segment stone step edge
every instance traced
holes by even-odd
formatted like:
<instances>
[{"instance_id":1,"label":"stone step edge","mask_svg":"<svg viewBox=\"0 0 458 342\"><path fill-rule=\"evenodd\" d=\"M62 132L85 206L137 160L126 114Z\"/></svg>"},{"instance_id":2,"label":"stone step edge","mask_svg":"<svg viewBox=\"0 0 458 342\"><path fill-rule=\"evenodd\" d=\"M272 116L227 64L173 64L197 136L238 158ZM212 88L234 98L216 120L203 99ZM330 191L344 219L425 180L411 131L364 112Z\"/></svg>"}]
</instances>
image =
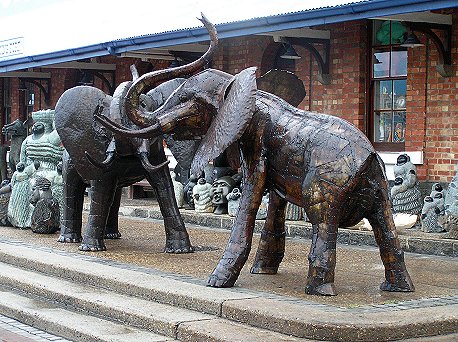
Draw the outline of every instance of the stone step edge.
<instances>
[{"instance_id":1,"label":"stone step edge","mask_svg":"<svg viewBox=\"0 0 458 342\"><path fill-rule=\"evenodd\" d=\"M442 334L456 331L458 324L458 317L449 312L457 312L458 297L450 303L455 306L444 305L448 309L432 307L415 307L405 310L388 305L382 309L376 308L364 311L349 309L343 310L335 307L279 296L248 291L244 293L243 289L219 289L209 288L202 285L195 285L187 294L181 291L179 298L167 292L170 287L158 292L173 297L167 304L180 305L182 300L188 301L185 306L191 303L198 307L202 298L211 297L206 303L215 303L219 311L212 314L231 320L238 321L257 327L263 328L267 326L274 331L306 338L328 338L341 340L350 335L357 337L365 336L370 340L382 340L379 336L389 336L389 338L401 338L421 336L420 334ZM63 273L76 281L89 282L95 281L95 285L108 284L116 288L116 284L121 284L120 288L125 290L126 284L128 289L139 285L126 281L126 273L135 275L136 282L147 275L149 281L180 281L134 271L108 265L105 260L95 268L93 266L97 258L83 256L62 251L50 252L48 248L25 247L18 243L10 244L0 241L0 255L4 261L23 267L54 272L56 276L62 276L62 271L58 266L62 266L62 259L66 259L74 269L70 271L65 269ZM412 323L404 320L405 312L414 311L419 318L414 329L409 329ZM192 298L199 287L205 293L198 298ZM152 287L147 285L142 291L150 291ZM81 264L86 264L86 269L81 271ZM282 314L282 310L289 311L289 315ZM186 282L185 287L194 285ZM436 315L435 310L439 311L441 315ZM41 256L40 263L35 262ZM58 254L61 259L56 260ZM9 254L4 252L9 249ZM428 327L427 331L422 327Z\"/></svg>"},{"instance_id":2,"label":"stone step edge","mask_svg":"<svg viewBox=\"0 0 458 342\"><path fill-rule=\"evenodd\" d=\"M176 341L176 339L159 335L151 332L144 331L140 329L127 327L121 324L98 317L91 316L78 312L68 310L38 298L32 298L8 291L0 289L0 312L5 315L32 326L67 339L80 342L106 341L115 342L135 342L146 340L153 342L160 342Z\"/></svg>"},{"instance_id":3,"label":"stone step edge","mask_svg":"<svg viewBox=\"0 0 458 342\"><path fill-rule=\"evenodd\" d=\"M5 287L26 297L38 299L47 303L52 302L68 311L80 313L101 318L107 321L113 321L120 326L141 331L151 332L161 337L182 340L189 336L193 336L193 341L208 341L217 336L210 336L213 332L206 327L216 326L222 330L231 332L231 338L227 340L218 337L218 341L249 340L253 340L257 336L263 336L263 340L272 342L283 341L297 341L302 340L276 332L235 322L219 317L174 307L168 305L155 303L126 295L120 295L106 290L102 290L80 284L75 284L63 279L58 279L31 271L21 269L0 262L0 284Z\"/></svg>"},{"instance_id":4,"label":"stone step edge","mask_svg":"<svg viewBox=\"0 0 458 342\"><path fill-rule=\"evenodd\" d=\"M402 249L406 252L433 255L453 257L458 257L458 240L450 239L423 238L416 236L398 235ZM226 230L230 230L235 219L225 215L217 215L209 213L197 213L187 210L181 209L180 212L185 223ZM337 238L337 242L343 244L361 246L378 246L371 231L364 231L352 229L340 228ZM149 218L157 220L163 220L162 214L158 208L154 206L150 208L144 207L137 208L128 206L122 206L119 211L119 215L127 217ZM312 228L310 223L299 221L286 221L286 236L307 239L311 239L312 235ZM264 220L256 220L255 229L255 233L260 233L264 224ZM85 210L89 211L89 203L85 203Z\"/></svg>"},{"instance_id":5,"label":"stone step edge","mask_svg":"<svg viewBox=\"0 0 458 342\"><path fill-rule=\"evenodd\" d=\"M35 271L26 270L0 262L0 283L9 288L44 299L54 301L66 307L70 306L79 312L84 312L120 322L131 327L152 331L157 334L175 338L177 334L177 328L180 323L215 319L215 316L168 305L145 300L127 295L123 295L107 290L42 274Z\"/></svg>"}]
</instances>

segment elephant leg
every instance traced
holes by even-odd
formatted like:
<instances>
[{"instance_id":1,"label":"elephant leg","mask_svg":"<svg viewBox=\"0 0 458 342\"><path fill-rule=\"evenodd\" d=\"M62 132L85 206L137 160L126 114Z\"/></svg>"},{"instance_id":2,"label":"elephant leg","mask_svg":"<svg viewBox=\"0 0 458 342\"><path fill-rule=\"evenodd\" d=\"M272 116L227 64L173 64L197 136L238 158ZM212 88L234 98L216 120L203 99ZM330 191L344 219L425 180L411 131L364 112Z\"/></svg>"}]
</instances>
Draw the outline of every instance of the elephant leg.
<instances>
[{"instance_id":1,"label":"elephant leg","mask_svg":"<svg viewBox=\"0 0 458 342\"><path fill-rule=\"evenodd\" d=\"M122 193L122 188L117 188L114 196L113 203L110 208L105 231L105 239L118 239L121 237L121 233L119 232L118 221L118 216L121 199Z\"/></svg>"},{"instance_id":2,"label":"elephant leg","mask_svg":"<svg viewBox=\"0 0 458 342\"><path fill-rule=\"evenodd\" d=\"M110 209L112 206L115 195L116 181L110 178L106 178L104 179L91 181L91 199L88 220L81 244L79 248L82 251L102 251L106 250L104 239L105 229Z\"/></svg>"},{"instance_id":3,"label":"elephant leg","mask_svg":"<svg viewBox=\"0 0 458 342\"><path fill-rule=\"evenodd\" d=\"M251 269L251 273L262 274L276 274L279 266L283 258L285 249L285 210L287 201L280 197L275 191L270 191L269 203L266 221L262 231L253 267Z\"/></svg>"},{"instance_id":4,"label":"elephant leg","mask_svg":"<svg viewBox=\"0 0 458 342\"><path fill-rule=\"evenodd\" d=\"M263 161L252 164L252 168L242 167L243 179L244 188L240 200L240 206L233 225L228 243L222 256L218 264L210 276L207 283L209 286L218 287L232 287L237 279L250 253L253 233L257 211L261 202L266 180L265 166Z\"/></svg>"},{"instance_id":5,"label":"elephant leg","mask_svg":"<svg viewBox=\"0 0 458 342\"><path fill-rule=\"evenodd\" d=\"M59 242L81 242L82 210L83 210L84 194L86 185L81 178L68 154L65 152L63 160L63 182L64 186L63 193L64 200L63 217L60 221L60 235L58 239Z\"/></svg>"},{"instance_id":6,"label":"elephant leg","mask_svg":"<svg viewBox=\"0 0 458 342\"><path fill-rule=\"evenodd\" d=\"M404 259L404 254L401 248L395 227L390 202L387 193L382 190L376 199L374 212L368 218L373 230L374 235L380 251L381 258L385 268L385 280L380 286L380 290L387 291L410 292L415 290L413 283L407 271Z\"/></svg>"},{"instance_id":7,"label":"elephant leg","mask_svg":"<svg viewBox=\"0 0 458 342\"><path fill-rule=\"evenodd\" d=\"M167 253L190 253L194 251L176 202L170 173L167 164L165 166L153 172L146 173L146 177L149 182L156 191L158 203L164 220L165 231L166 235L166 242L164 251ZM165 160L165 154L163 159Z\"/></svg>"},{"instance_id":8,"label":"elephant leg","mask_svg":"<svg viewBox=\"0 0 458 342\"><path fill-rule=\"evenodd\" d=\"M305 293L310 294L331 296L336 295L334 283L334 274L336 262L336 245L338 224L334 223L313 223L312 226L313 232L311 249L308 257L309 263L309 268L307 280L307 284L305 288Z\"/></svg>"}]
</instances>

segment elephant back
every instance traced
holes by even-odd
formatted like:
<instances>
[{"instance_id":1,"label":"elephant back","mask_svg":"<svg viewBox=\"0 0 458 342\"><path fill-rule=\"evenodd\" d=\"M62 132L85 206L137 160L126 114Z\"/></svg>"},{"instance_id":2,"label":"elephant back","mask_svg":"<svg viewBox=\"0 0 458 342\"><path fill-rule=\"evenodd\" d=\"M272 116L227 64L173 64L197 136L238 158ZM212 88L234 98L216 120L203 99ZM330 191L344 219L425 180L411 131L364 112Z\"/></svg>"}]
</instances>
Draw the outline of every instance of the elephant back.
<instances>
[{"instance_id":1,"label":"elephant back","mask_svg":"<svg viewBox=\"0 0 458 342\"><path fill-rule=\"evenodd\" d=\"M108 95L96 88L88 86L79 86L66 90L57 102L55 110L55 126L58 133L65 148L76 166L81 177L86 180L95 179L101 175L102 170L92 165L86 157L85 151L87 151L95 158L99 160L105 160L105 152L112 136L110 132L97 123L94 119L94 112L98 111L105 115L109 114L110 105L112 97Z\"/></svg>"}]
</instances>

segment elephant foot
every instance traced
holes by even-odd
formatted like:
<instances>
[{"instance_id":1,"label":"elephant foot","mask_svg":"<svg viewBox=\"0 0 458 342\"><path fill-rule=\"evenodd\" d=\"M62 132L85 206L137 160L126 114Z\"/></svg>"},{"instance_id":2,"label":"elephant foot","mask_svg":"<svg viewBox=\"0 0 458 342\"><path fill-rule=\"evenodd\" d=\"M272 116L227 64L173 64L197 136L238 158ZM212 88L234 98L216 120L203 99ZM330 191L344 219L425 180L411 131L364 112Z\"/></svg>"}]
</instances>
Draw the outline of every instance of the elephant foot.
<instances>
[{"instance_id":1,"label":"elephant foot","mask_svg":"<svg viewBox=\"0 0 458 342\"><path fill-rule=\"evenodd\" d=\"M227 254L225 253L212 273L209 278L207 282L207 286L216 287L233 287L247 258L247 253L241 253L236 256L232 254Z\"/></svg>"},{"instance_id":2,"label":"elephant foot","mask_svg":"<svg viewBox=\"0 0 458 342\"><path fill-rule=\"evenodd\" d=\"M103 239L92 239L84 238L79 248L80 251L89 252L106 251L106 247Z\"/></svg>"},{"instance_id":3,"label":"elephant foot","mask_svg":"<svg viewBox=\"0 0 458 342\"><path fill-rule=\"evenodd\" d=\"M337 294L336 292L334 283L325 283L318 286L315 286L311 284L308 284L305 288L305 293L308 294L313 295L332 296L336 296Z\"/></svg>"},{"instance_id":4,"label":"elephant foot","mask_svg":"<svg viewBox=\"0 0 458 342\"><path fill-rule=\"evenodd\" d=\"M166 253L173 253L177 254L192 253L194 252L194 248L191 244L189 238L189 237L186 231L182 232L176 232L173 237L167 237L166 244L164 251Z\"/></svg>"},{"instance_id":5,"label":"elephant foot","mask_svg":"<svg viewBox=\"0 0 458 342\"><path fill-rule=\"evenodd\" d=\"M121 233L117 232L112 232L114 233L106 233L104 237L106 239L120 239L121 237Z\"/></svg>"},{"instance_id":6,"label":"elephant foot","mask_svg":"<svg viewBox=\"0 0 458 342\"><path fill-rule=\"evenodd\" d=\"M57 241L63 243L78 243L82 241L81 235L74 233L67 233L65 234L61 234L58 239Z\"/></svg>"},{"instance_id":7,"label":"elephant foot","mask_svg":"<svg viewBox=\"0 0 458 342\"><path fill-rule=\"evenodd\" d=\"M397 292L414 292L415 288L409 275L406 270L401 272L391 272L395 275L392 277L386 277L387 279L380 286L381 291Z\"/></svg>"},{"instance_id":8,"label":"elephant foot","mask_svg":"<svg viewBox=\"0 0 458 342\"><path fill-rule=\"evenodd\" d=\"M277 274L280 262L276 260L257 259L254 263L250 271L250 273L255 274Z\"/></svg>"}]
</instances>

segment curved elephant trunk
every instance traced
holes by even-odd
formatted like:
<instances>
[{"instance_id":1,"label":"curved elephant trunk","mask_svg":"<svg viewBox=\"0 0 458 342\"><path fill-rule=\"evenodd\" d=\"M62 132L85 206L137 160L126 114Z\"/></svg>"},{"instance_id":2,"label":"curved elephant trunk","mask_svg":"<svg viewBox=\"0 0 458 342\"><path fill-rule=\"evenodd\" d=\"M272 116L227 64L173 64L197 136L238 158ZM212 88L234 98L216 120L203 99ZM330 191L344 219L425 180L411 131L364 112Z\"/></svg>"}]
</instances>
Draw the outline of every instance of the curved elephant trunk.
<instances>
[{"instance_id":1,"label":"curved elephant trunk","mask_svg":"<svg viewBox=\"0 0 458 342\"><path fill-rule=\"evenodd\" d=\"M141 127L145 127L150 125L153 118L150 118L141 112L139 104L140 100L140 94L145 93L153 88L158 84L164 81L193 73L205 66L211 59L216 49L218 42L217 32L213 24L208 21L206 17L202 14L202 18L200 20L206 28L210 36L211 41L208 50L199 58L193 62L179 67L154 71L143 75L134 82L126 94L125 107L125 112L129 119L137 125Z\"/></svg>"}]
</instances>

